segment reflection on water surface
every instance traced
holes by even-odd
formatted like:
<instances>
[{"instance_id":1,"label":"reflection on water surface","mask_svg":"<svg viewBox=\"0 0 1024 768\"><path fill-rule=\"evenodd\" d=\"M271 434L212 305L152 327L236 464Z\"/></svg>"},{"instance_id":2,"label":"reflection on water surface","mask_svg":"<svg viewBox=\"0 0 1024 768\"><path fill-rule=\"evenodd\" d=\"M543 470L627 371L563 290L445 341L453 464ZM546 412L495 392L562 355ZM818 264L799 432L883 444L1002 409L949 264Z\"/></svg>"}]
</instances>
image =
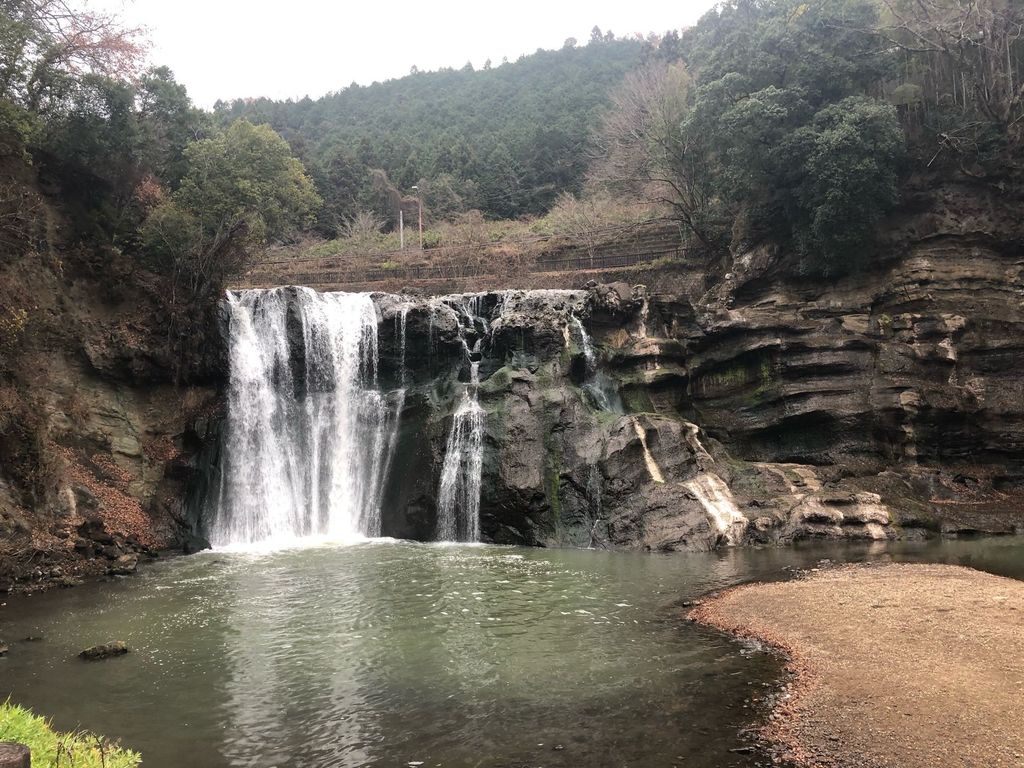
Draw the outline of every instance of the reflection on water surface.
<instances>
[{"instance_id":1,"label":"reflection on water surface","mask_svg":"<svg viewBox=\"0 0 1024 768\"><path fill-rule=\"evenodd\" d=\"M258 554L211 553L157 563L135 577L27 598L10 598L0 613L0 636L12 645L9 657L0 660L0 693L52 717L59 728L85 727L119 739L143 753L146 768L254 766L346 766L423 764L427 766L752 766L758 758L728 751L740 745L736 731L754 716L744 703L778 672L774 659L742 653L734 642L680 620L680 602L745 580L784 577L788 570L821 560L901 559L958 562L1013 576L1024 577L1024 547L1013 538L866 547L824 546L665 555L372 542L348 547L319 547ZM89 665L73 657L82 647L115 638L126 640L134 652L126 657ZM17 643L28 635L44 635L43 643Z\"/></svg>"}]
</instances>

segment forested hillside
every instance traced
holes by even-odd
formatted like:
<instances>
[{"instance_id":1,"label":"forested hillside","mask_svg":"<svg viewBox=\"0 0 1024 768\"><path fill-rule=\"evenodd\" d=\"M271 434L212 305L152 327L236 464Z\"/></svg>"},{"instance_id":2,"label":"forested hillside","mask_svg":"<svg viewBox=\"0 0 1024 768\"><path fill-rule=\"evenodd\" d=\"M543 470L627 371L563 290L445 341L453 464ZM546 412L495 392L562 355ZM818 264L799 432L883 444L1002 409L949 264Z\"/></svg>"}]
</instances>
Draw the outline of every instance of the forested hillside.
<instances>
[{"instance_id":1,"label":"forested hillside","mask_svg":"<svg viewBox=\"0 0 1024 768\"><path fill-rule=\"evenodd\" d=\"M168 311L185 323L199 304L218 294L224 276L240 268L254 251L309 225L321 203L301 163L291 155L289 145L269 128L241 121L219 128L208 114L194 108L185 89L166 67L148 67L140 30L123 28L113 16L78 9L60 0L20 0L4 4L0 24L0 157L5 172L0 191L0 271L22 260L39 260L72 276L77 270L109 277L145 272L168 285L163 293ZM13 280L0 284L4 310L23 313L31 298L17 295Z\"/></svg>"},{"instance_id":2,"label":"forested hillside","mask_svg":"<svg viewBox=\"0 0 1024 768\"><path fill-rule=\"evenodd\" d=\"M266 122L286 138L306 164L326 201L319 227L327 234L362 207L389 214L389 195L411 195L411 186L420 184L429 207L438 216L475 208L496 219L545 212L561 191L579 194L583 185L593 133L610 93L653 47L637 40L616 40L597 31L585 47L570 39L560 51L543 51L476 71L471 68L413 73L406 77L364 87L355 84L320 99L280 102L263 99L218 103L214 116L225 123L242 117L256 123ZM372 177L371 168L386 174Z\"/></svg>"},{"instance_id":3,"label":"forested hillside","mask_svg":"<svg viewBox=\"0 0 1024 768\"><path fill-rule=\"evenodd\" d=\"M905 182L916 174L928 174L936 181L969 179L975 184L1019 191L1024 111L1024 11L1019 3L1000 0L966 3L955 0L767 0L734 0L716 7L683 35L674 56L666 56L631 73L613 98L613 106L600 128L592 180L622 196L658 200L670 208L695 241L712 252L736 254L763 245L779 248L785 267L804 274L830 275L870 265L877 228L899 203Z\"/></svg>"},{"instance_id":4,"label":"forested hillside","mask_svg":"<svg viewBox=\"0 0 1024 768\"><path fill-rule=\"evenodd\" d=\"M213 118L224 126L239 118L271 124L303 160L324 202L316 217L315 232L340 239L326 250L332 253L368 253L396 249L398 240L380 235L396 226L400 209L415 215L417 198L423 202L429 226L477 209L489 220L540 216L557 204L573 223L558 234L620 221L623 204L652 204L681 225L694 246L718 255L767 244L781 249L785 268L803 275L830 275L870 265L877 230L900 202L906 181L921 174L1013 189L1018 185L1024 122L1024 11L1018 3L1003 0L963 3L953 0L733 0L714 7L692 29L621 41L596 29L585 47L570 41L559 51L544 51L495 67L422 73L365 87L355 85L317 100L276 102L264 99L218 104ZM552 234L550 222L533 222L531 234ZM592 205L586 212L574 206L581 197ZM428 237L428 245L452 236ZM460 241L473 243L476 229Z\"/></svg>"}]
</instances>

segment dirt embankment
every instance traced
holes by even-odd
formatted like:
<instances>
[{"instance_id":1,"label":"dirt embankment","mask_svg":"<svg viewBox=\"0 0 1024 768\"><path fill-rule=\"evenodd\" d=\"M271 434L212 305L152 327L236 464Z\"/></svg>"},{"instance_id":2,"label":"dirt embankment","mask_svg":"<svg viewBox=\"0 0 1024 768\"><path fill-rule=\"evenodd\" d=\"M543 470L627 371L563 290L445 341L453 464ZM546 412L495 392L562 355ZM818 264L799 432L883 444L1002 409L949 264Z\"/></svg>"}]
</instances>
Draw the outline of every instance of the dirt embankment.
<instances>
[{"instance_id":1,"label":"dirt embankment","mask_svg":"<svg viewBox=\"0 0 1024 768\"><path fill-rule=\"evenodd\" d=\"M742 636L765 642L787 653L793 679L764 730L765 738L776 746L780 756L804 766L895 768L1018 768L1024 764L1024 730L1020 726L1024 702L1024 583L960 567L939 565L850 566L814 574L800 581L742 586L709 599L690 613L690 619Z\"/></svg>"},{"instance_id":2,"label":"dirt embankment","mask_svg":"<svg viewBox=\"0 0 1024 768\"><path fill-rule=\"evenodd\" d=\"M177 354L173 341L168 279L98 237L80 239L61 196L43 194L30 168L23 168L13 192L24 203L25 232L1 227L0 270L0 594L12 589L30 591L54 585L70 586L86 575L133 572L139 557L186 543L191 524L186 499L198 453L214 438L222 370L216 323L208 322L194 344L204 352L193 359Z\"/></svg>"}]
</instances>

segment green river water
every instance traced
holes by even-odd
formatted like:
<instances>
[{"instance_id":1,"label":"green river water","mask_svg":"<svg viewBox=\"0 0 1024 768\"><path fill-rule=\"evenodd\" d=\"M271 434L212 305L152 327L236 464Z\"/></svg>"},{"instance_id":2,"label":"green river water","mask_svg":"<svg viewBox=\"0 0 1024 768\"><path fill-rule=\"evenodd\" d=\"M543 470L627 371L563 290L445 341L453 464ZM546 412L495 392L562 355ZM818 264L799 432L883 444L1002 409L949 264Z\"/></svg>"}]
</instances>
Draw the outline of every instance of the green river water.
<instances>
[{"instance_id":1,"label":"green river water","mask_svg":"<svg viewBox=\"0 0 1024 768\"><path fill-rule=\"evenodd\" d=\"M12 649L0 662L0 694L53 718L55 727L93 729L142 752L146 768L385 766L750 766L767 763L765 756L739 754L741 728L757 719L762 708L753 702L771 690L779 674L778 660L682 620L682 602L713 590L755 579L777 579L822 560L902 560L960 563L1019 578L1024 577L1024 544L1017 538L859 546L825 545L668 555L476 546L440 546L387 541L252 554L215 552L157 562L132 577L29 597L9 597L0 612L0 636ZM125 640L133 651L125 657L89 663L75 657L86 646L114 639Z\"/></svg>"}]
</instances>

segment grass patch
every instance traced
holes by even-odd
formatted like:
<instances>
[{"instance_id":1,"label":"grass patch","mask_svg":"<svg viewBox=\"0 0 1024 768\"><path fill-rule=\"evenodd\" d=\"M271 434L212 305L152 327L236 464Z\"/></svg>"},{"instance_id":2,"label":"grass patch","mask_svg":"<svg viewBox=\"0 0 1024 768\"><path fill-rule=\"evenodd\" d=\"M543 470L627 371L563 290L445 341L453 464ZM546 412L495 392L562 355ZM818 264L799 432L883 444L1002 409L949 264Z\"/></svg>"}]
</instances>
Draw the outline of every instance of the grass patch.
<instances>
[{"instance_id":1,"label":"grass patch","mask_svg":"<svg viewBox=\"0 0 1024 768\"><path fill-rule=\"evenodd\" d=\"M117 743L84 731L64 733L53 730L46 718L34 715L30 710L8 702L0 704L0 741L9 741L24 744L30 748L33 768L134 768L141 763L141 756L137 753L120 747Z\"/></svg>"}]
</instances>

